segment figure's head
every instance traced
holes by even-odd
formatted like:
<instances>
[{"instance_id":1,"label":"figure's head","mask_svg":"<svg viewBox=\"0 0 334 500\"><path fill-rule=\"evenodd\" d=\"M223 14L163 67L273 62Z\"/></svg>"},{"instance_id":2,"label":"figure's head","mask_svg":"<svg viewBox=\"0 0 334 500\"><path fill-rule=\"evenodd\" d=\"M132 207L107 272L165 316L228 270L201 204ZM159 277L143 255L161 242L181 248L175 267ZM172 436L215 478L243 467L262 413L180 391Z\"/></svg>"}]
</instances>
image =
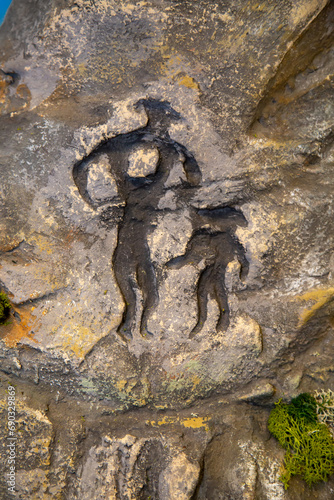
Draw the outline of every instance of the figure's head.
<instances>
[{"instance_id":1,"label":"figure's head","mask_svg":"<svg viewBox=\"0 0 334 500\"><path fill-rule=\"evenodd\" d=\"M142 99L137 102L136 107L144 107L149 119L148 125L152 129L159 135L167 133L169 125L174 121L181 120L181 115L171 107L170 103L166 101L162 101L151 98L146 99Z\"/></svg>"}]
</instances>

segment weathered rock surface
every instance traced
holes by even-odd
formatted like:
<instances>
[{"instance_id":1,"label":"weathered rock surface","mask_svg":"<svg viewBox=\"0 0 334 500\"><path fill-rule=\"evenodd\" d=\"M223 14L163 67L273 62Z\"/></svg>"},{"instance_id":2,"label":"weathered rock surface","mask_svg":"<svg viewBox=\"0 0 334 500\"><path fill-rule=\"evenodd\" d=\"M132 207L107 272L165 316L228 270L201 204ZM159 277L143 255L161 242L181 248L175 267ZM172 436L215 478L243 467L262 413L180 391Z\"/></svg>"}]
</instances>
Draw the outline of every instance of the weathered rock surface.
<instances>
[{"instance_id":1,"label":"weathered rock surface","mask_svg":"<svg viewBox=\"0 0 334 500\"><path fill-rule=\"evenodd\" d=\"M19 496L42 498L189 499L248 499L331 498L334 483L319 486L310 494L297 479L286 493L279 481L278 444L264 430L268 411L276 398L333 386L334 259L333 194L334 135L333 128L333 4L325 0L265 1L152 0L133 3L127 0L14 0L0 31L0 215L0 288L8 294L12 304L11 318L0 327L0 352L3 392L8 380L19 387L17 394L33 440L45 440L44 454L18 464ZM21 456L30 456L31 441L24 436Z\"/></svg>"},{"instance_id":2,"label":"weathered rock surface","mask_svg":"<svg viewBox=\"0 0 334 500\"><path fill-rule=\"evenodd\" d=\"M50 447L53 437L52 427L51 423L41 411L33 409L19 401L16 405L15 425L17 431L12 435L16 436L15 446L12 451L16 453L16 466L18 469L16 472L16 485L19 498L26 498L30 496L34 498L43 498L48 486L48 480L47 475L50 465L50 458L51 452ZM1 474L2 480L0 486L0 490L1 498L11 498L7 488L8 470L8 463L6 459L11 446L13 446L14 441L9 439L7 429L8 415L7 402L6 397L3 397L1 402L0 411L1 430L0 439L1 455L3 458L1 461Z\"/></svg>"}]
</instances>

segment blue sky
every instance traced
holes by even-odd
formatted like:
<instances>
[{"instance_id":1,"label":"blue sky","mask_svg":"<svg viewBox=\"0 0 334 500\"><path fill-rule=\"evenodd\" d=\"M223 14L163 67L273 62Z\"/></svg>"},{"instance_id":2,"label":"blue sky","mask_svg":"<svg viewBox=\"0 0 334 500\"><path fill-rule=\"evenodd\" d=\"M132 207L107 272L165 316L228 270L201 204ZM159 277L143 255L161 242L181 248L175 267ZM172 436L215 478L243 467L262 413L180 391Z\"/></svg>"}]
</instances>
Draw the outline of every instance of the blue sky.
<instances>
[{"instance_id":1,"label":"blue sky","mask_svg":"<svg viewBox=\"0 0 334 500\"><path fill-rule=\"evenodd\" d=\"M1 24L5 16L7 10L11 2L11 0L0 0L0 24Z\"/></svg>"}]
</instances>

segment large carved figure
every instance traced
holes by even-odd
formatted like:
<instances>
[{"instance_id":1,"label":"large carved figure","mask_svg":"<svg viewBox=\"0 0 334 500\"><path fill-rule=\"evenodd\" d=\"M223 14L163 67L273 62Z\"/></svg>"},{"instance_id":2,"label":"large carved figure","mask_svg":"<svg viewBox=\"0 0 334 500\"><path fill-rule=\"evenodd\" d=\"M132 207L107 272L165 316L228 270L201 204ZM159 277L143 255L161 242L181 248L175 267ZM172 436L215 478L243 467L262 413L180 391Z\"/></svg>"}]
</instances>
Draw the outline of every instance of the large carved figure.
<instances>
[{"instance_id":1,"label":"large carved figure","mask_svg":"<svg viewBox=\"0 0 334 500\"><path fill-rule=\"evenodd\" d=\"M170 138L168 128L171 121L180 119L179 115L167 103L149 99L137 103L144 106L148 116L148 125L141 129L115 137L96 147L90 155L74 167L73 174L77 186L82 196L91 206L96 207L100 204L87 188L90 166L101 157L107 156L112 174L116 182L118 192L125 204L122 217L118 229L118 242L112 260L114 273L125 303L123 318L118 330L119 335L128 340L132 338L136 320L137 298L136 289L140 288L143 304L140 322L140 333L144 336L151 335L147 327L149 317L158 302L158 289L155 270L151 259L147 241L147 234L151 231L158 212L159 202L167 189L165 184L172 168L177 162L181 162L187 181L183 182L182 189L190 188L198 185L201 178L200 170L193 156L181 145ZM150 161L150 169L137 172L129 160L141 147Z\"/></svg>"}]
</instances>

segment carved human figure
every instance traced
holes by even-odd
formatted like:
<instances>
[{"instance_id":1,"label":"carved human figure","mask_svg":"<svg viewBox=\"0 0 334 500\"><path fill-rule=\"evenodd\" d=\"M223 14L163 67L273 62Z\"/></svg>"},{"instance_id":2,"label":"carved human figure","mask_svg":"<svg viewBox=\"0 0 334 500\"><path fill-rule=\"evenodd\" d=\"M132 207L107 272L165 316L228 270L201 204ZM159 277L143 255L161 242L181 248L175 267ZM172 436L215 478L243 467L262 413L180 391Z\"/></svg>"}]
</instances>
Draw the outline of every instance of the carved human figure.
<instances>
[{"instance_id":1,"label":"carved human figure","mask_svg":"<svg viewBox=\"0 0 334 500\"><path fill-rule=\"evenodd\" d=\"M140 101L138 105L144 106L148 116L147 126L132 132L115 137L96 147L90 155L74 167L73 176L80 193L87 203L94 207L101 205L87 188L90 166L100 158L107 156L111 172L115 179L118 193L124 203L123 213L118 228L118 239L112 260L113 268L118 285L124 300L124 314L117 331L126 341L132 338L136 320L137 298L136 289L140 289L142 296L142 311L140 319L140 332L142 336L152 335L147 328L148 318L158 303L158 288L155 268L151 260L147 239L148 233L153 230L155 220L159 211L158 206L167 189L165 185L170 172L176 162L182 162L183 168L187 181L181 187L185 189L197 186L201 179L201 173L197 163L185 147L170 138L168 130L171 120L179 120L181 116L172 109L168 103L148 99ZM147 172L138 170L129 164L129 158L135 154L138 148L143 148L151 160L156 158L156 164Z\"/></svg>"},{"instance_id":2,"label":"carved human figure","mask_svg":"<svg viewBox=\"0 0 334 500\"><path fill-rule=\"evenodd\" d=\"M229 323L229 310L227 293L225 285L225 272L227 266L236 256L241 265L241 280L247 276L249 269L249 264L245 255L245 250L235 235L235 230L238 225L246 226L246 221L242 213L232 208L226 207L226 209L202 210L197 212L204 222L210 222L211 227L199 228L194 231L188 243L184 254L174 258L167 262L166 267L178 269L187 264L198 264L204 260L204 268L200 273L197 285L198 317L197 323L190 333L190 338L201 331L207 318L207 307L209 295L215 299L219 307L219 316L216 327L217 331L227 330ZM224 231L216 231L212 226L216 228L221 226Z\"/></svg>"}]
</instances>

